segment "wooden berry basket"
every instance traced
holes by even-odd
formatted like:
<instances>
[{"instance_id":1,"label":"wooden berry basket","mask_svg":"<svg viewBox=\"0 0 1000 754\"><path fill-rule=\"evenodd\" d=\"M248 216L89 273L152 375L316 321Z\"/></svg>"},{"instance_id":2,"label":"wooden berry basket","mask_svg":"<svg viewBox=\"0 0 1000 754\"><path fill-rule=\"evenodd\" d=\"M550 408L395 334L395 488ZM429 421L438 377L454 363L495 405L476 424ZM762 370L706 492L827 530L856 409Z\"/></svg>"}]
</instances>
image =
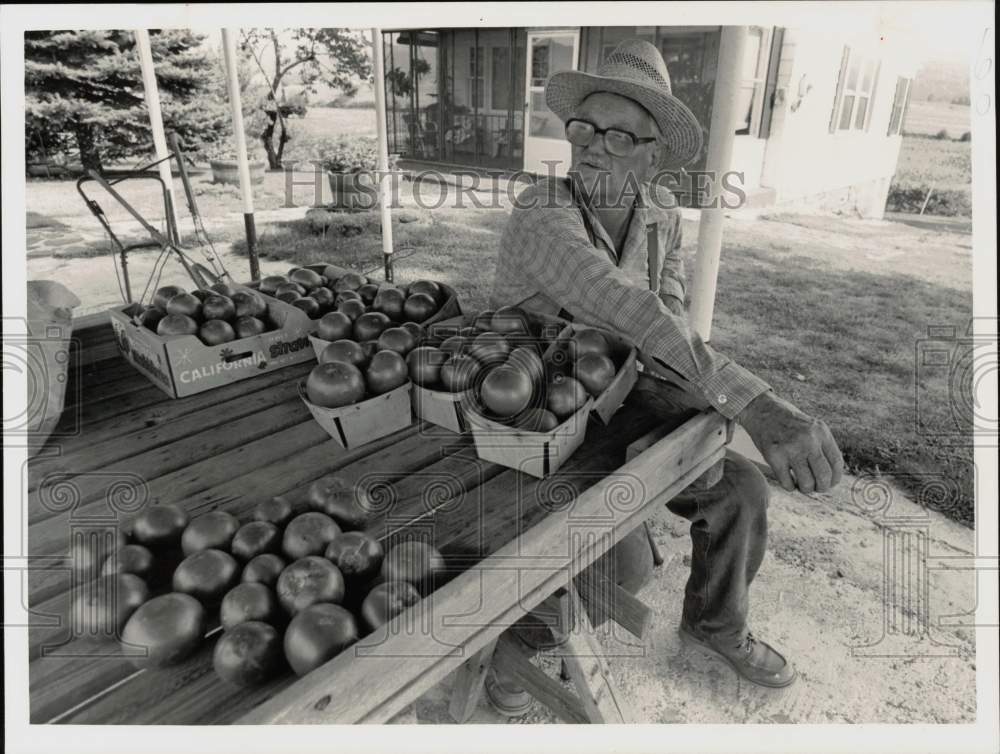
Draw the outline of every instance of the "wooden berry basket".
<instances>
[{"instance_id":1,"label":"wooden berry basket","mask_svg":"<svg viewBox=\"0 0 1000 754\"><path fill-rule=\"evenodd\" d=\"M369 398L358 403L336 408L325 408L311 403L306 395L304 382L299 382L299 395L318 424L344 449L353 449L372 441L392 434L413 424L409 382L386 393Z\"/></svg>"}]
</instances>

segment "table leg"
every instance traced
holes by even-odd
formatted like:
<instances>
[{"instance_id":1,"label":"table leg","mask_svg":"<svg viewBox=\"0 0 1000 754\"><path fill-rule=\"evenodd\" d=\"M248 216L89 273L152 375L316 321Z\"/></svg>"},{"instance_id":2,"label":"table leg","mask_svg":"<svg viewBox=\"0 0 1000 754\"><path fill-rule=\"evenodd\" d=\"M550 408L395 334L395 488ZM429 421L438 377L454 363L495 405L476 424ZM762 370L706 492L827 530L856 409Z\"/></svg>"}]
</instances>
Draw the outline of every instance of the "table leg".
<instances>
[{"instance_id":1,"label":"table leg","mask_svg":"<svg viewBox=\"0 0 1000 754\"><path fill-rule=\"evenodd\" d=\"M465 722L470 718L477 706L481 696L486 675L492 661L497 641L493 640L470 658L455 671L454 684L451 694L449 706L449 713L455 721L461 723Z\"/></svg>"}]
</instances>

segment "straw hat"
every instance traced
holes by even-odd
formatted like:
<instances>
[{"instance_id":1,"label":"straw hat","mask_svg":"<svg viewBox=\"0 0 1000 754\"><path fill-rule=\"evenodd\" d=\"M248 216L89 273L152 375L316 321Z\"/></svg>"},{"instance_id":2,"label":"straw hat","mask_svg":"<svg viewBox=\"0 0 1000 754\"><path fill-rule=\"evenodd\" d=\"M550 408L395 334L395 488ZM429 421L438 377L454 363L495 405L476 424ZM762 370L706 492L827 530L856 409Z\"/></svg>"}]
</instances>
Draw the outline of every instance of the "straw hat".
<instances>
[{"instance_id":1,"label":"straw hat","mask_svg":"<svg viewBox=\"0 0 1000 754\"><path fill-rule=\"evenodd\" d=\"M577 71L564 71L553 74L548 80L545 91L546 105L563 121L568 120L582 101L591 94L598 92L614 93L637 102L653 116L661 131L666 149L660 164L661 169L678 168L688 164L699 155L703 142L701 126L691 110L672 94L668 70L661 54L654 45L639 39L630 39L621 43L609 55L594 74Z\"/></svg>"}]
</instances>

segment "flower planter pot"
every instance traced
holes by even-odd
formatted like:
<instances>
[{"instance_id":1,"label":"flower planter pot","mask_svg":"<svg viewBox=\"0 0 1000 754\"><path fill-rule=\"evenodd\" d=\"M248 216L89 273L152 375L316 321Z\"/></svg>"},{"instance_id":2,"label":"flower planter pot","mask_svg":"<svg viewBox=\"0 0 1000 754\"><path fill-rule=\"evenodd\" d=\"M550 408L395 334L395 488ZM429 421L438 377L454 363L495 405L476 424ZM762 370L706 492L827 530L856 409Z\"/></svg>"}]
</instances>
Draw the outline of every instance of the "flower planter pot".
<instances>
[{"instance_id":1,"label":"flower planter pot","mask_svg":"<svg viewBox=\"0 0 1000 754\"><path fill-rule=\"evenodd\" d=\"M351 211L360 211L376 209L378 205L377 188L373 174L366 172L343 172L327 171L328 179L332 195L332 200L329 208Z\"/></svg>"},{"instance_id":2,"label":"flower planter pot","mask_svg":"<svg viewBox=\"0 0 1000 754\"><path fill-rule=\"evenodd\" d=\"M239 186L239 164L237 160L210 160L214 183L221 183ZM251 183L258 184L264 181L266 165L265 161L251 161L249 164Z\"/></svg>"}]
</instances>

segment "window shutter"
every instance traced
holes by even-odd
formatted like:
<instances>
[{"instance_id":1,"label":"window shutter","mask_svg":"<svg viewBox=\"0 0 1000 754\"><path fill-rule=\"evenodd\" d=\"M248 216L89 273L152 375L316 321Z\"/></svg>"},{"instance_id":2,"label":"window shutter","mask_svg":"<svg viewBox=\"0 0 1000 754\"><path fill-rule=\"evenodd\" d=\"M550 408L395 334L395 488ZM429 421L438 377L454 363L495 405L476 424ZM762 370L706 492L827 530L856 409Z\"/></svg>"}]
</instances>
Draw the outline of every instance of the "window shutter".
<instances>
[{"instance_id":1,"label":"window shutter","mask_svg":"<svg viewBox=\"0 0 1000 754\"><path fill-rule=\"evenodd\" d=\"M913 79L905 79L906 92L905 93L905 99L902 108L898 129L899 133L903 133L903 128L908 110L912 88Z\"/></svg>"},{"instance_id":2,"label":"window shutter","mask_svg":"<svg viewBox=\"0 0 1000 754\"><path fill-rule=\"evenodd\" d=\"M771 42L769 63L765 85L762 113L759 134L759 138L765 139L769 137L773 111L778 72L782 50L784 29L776 26L773 31Z\"/></svg>"},{"instance_id":3,"label":"window shutter","mask_svg":"<svg viewBox=\"0 0 1000 754\"><path fill-rule=\"evenodd\" d=\"M869 96L868 109L866 115L866 119L864 129L867 132L870 126L872 118L872 113L875 108L876 97L878 88L881 65L881 61L880 59L876 66L871 90Z\"/></svg>"},{"instance_id":4,"label":"window shutter","mask_svg":"<svg viewBox=\"0 0 1000 754\"><path fill-rule=\"evenodd\" d=\"M835 133L837 129L838 118L843 92L846 82L848 64L850 56L850 46L845 46L843 51L831 118L829 128L829 133Z\"/></svg>"}]
</instances>

